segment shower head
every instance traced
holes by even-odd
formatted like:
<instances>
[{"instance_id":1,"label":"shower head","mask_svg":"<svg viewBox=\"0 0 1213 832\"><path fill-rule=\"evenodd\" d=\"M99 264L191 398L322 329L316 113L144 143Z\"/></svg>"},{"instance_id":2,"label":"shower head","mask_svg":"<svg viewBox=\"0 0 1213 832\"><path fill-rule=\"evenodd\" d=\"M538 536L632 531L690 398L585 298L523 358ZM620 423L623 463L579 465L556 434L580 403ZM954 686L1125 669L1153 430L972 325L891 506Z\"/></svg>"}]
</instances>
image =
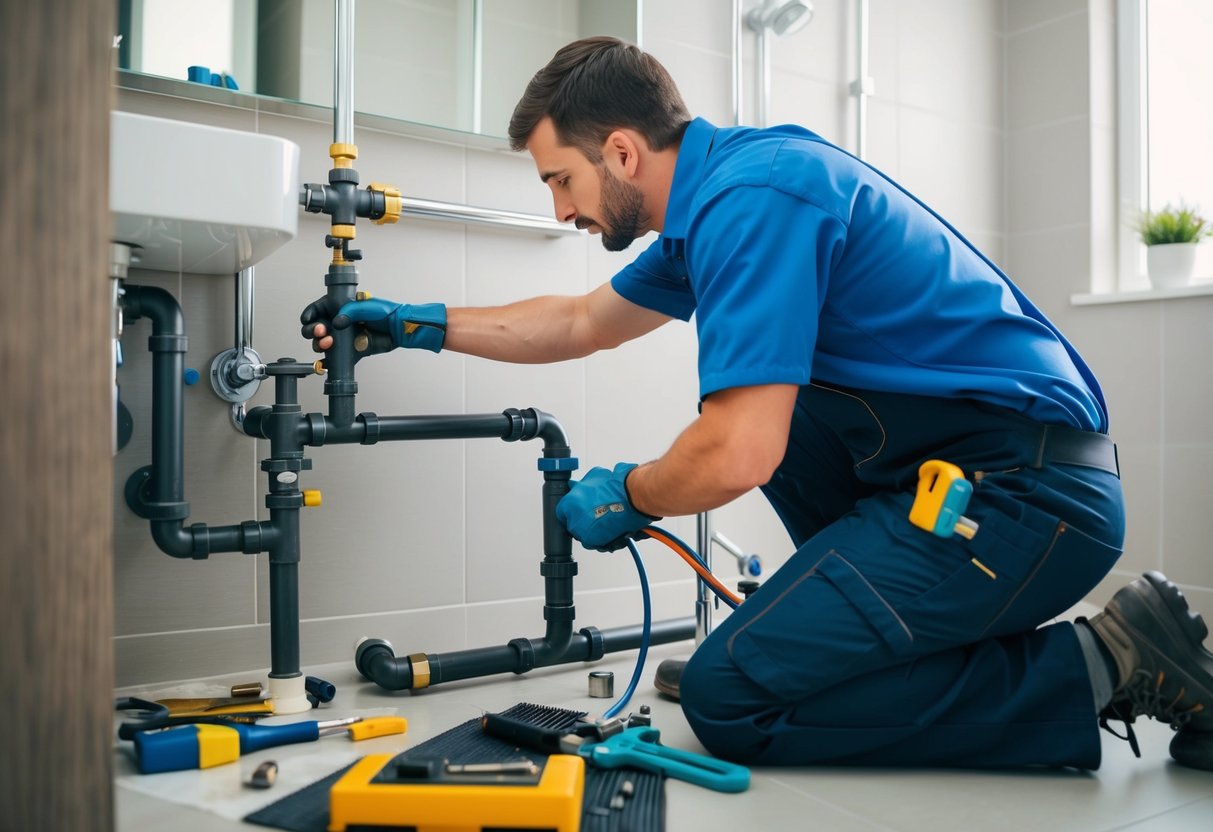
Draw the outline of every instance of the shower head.
<instances>
[{"instance_id":1,"label":"shower head","mask_svg":"<svg viewBox=\"0 0 1213 832\"><path fill-rule=\"evenodd\" d=\"M756 32L763 33L768 30L779 36L790 35L800 30L812 20L814 10L811 0L765 0L762 4L750 11L746 16L746 24Z\"/></svg>"}]
</instances>

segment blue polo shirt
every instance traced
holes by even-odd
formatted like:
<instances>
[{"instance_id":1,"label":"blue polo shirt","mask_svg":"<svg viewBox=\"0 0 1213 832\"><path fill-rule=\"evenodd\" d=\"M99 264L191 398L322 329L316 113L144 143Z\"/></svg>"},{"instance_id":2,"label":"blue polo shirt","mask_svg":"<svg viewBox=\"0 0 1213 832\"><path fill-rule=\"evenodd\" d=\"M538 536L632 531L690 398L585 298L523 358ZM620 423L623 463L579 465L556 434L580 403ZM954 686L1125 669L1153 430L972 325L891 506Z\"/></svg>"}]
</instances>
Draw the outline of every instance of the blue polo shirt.
<instances>
[{"instance_id":1,"label":"blue polo shirt","mask_svg":"<svg viewBox=\"0 0 1213 832\"><path fill-rule=\"evenodd\" d=\"M680 146L662 234L636 260L613 277L612 288L629 301L682 320L697 319L700 395L731 387L767 384L806 384L811 380L879 391L979 400L1012 409L1042 422L1107 431L1106 405L1096 379L1072 346L1002 272L941 217L883 174L809 131L794 126L717 128L701 118L690 123Z\"/></svg>"}]
</instances>

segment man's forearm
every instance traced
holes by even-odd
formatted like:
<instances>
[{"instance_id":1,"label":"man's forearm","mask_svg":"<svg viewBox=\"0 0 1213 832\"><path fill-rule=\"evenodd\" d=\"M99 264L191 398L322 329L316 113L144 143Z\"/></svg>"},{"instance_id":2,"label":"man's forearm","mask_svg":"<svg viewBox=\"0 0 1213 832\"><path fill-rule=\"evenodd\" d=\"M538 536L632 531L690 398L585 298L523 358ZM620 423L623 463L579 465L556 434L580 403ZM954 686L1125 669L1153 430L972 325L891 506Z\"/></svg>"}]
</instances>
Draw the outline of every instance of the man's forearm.
<instances>
[{"instance_id":1,"label":"man's forearm","mask_svg":"<svg viewBox=\"0 0 1213 832\"><path fill-rule=\"evenodd\" d=\"M787 451L787 434L798 388L789 384L767 384L767 386L733 388L715 393L706 399L700 416L683 431L661 458L634 469L626 478L627 494L637 511L661 517L710 511L767 482Z\"/></svg>"},{"instance_id":2,"label":"man's forearm","mask_svg":"<svg viewBox=\"0 0 1213 832\"><path fill-rule=\"evenodd\" d=\"M595 351L579 328L581 297L542 296L499 307L451 308L447 309L447 327L444 349L494 360L516 363L547 363L582 357Z\"/></svg>"},{"instance_id":3,"label":"man's forearm","mask_svg":"<svg viewBox=\"0 0 1213 832\"><path fill-rule=\"evenodd\" d=\"M796 387L784 385L770 385L721 391L705 401L702 415L684 431L662 457L633 469L626 479L627 492L634 507L644 513L662 517L694 514L719 507L767 482L784 455Z\"/></svg>"}]
</instances>

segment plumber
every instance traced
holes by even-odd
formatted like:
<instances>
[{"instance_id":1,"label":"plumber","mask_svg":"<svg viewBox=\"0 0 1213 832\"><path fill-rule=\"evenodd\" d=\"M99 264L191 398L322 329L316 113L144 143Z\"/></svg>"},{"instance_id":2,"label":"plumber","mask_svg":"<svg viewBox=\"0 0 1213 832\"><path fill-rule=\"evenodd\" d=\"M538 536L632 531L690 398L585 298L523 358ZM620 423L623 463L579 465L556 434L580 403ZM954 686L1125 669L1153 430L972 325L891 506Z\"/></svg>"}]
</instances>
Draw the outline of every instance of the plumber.
<instances>
[{"instance_id":1,"label":"plumber","mask_svg":"<svg viewBox=\"0 0 1213 832\"><path fill-rule=\"evenodd\" d=\"M660 668L658 686L676 696L701 743L720 757L756 765L1047 766L1099 767L1099 725L1148 715L1177 729L1169 752L1181 764L1213 771L1213 655L1201 646L1206 629L1166 577L1152 572L1126 586L1092 619L1047 624L1090 593L1121 555L1125 516L1116 456L1101 386L1072 345L999 269L944 219L887 176L802 127L722 127L691 118L671 77L652 56L614 38L592 37L566 45L530 81L508 125L512 149L530 151L559 219L598 235L612 252L655 230L657 238L609 282L582 296L544 296L493 308L451 308L364 299L333 311L320 300L303 313L303 335L324 351L333 328L364 327L371 352L400 347L446 350L517 363L564 361L607 349L695 315L701 412L658 460L590 470L558 505L558 517L587 549L614 550L656 518L710 511L758 486L769 500L796 545L796 553L698 647L689 660ZM908 522L920 466L929 458L958 465L974 488L966 513L977 533L940 537Z\"/></svg>"}]
</instances>

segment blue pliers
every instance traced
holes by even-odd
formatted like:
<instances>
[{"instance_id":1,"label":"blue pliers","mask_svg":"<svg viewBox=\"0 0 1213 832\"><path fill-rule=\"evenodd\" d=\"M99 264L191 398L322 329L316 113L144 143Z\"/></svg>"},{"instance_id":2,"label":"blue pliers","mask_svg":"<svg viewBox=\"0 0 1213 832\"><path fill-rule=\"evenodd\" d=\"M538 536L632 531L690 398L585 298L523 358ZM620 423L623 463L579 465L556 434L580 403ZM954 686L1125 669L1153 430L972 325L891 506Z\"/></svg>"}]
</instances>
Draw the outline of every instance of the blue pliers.
<instances>
[{"instance_id":1,"label":"blue pliers","mask_svg":"<svg viewBox=\"0 0 1213 832\"><path fill-rule=\"evenodd\" d=\"M655 773L664 773L670 777L722 792L741 792L749 788L750 772L746 767L707 756L659 744L659 730L650 726L636 726L599 741L585 742L578 747L576 753L586 759L587 764L602 768L628 766Z\"/></svg>"}]
</instances>

